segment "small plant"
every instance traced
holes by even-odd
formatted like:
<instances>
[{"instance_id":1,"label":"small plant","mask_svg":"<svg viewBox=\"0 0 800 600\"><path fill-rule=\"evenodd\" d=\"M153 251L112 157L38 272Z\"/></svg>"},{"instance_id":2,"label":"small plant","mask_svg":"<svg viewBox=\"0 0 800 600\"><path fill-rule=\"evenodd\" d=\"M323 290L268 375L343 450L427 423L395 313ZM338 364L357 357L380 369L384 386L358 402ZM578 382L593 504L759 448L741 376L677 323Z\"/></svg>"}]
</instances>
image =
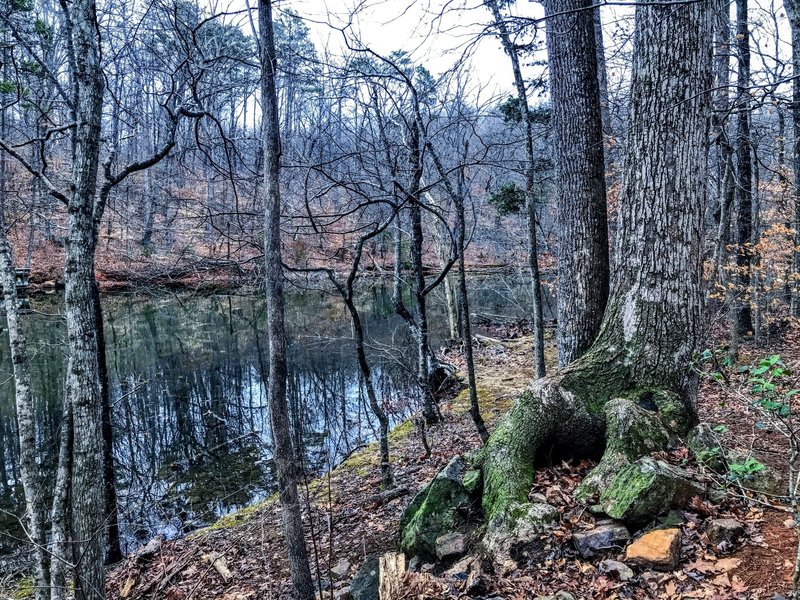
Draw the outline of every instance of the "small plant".
<instances>
[{"instance_id":1,"label":"small plant","mask_svg":"<svg viewBox=\"0 0 800 600\"><path fill-rule=\"evenodd\" d=\"M798 421L800 412L798 379L777 354L761 358L756 364L736 366L728 359L718 360L716 352L705 350L700 359L708 367L700 371L702 375L715 382L758 414L760 419L756 426L756 431L769 429L780 433L787 439L789 447L786 465L788 476L788 497L797 534L800 541L800 428ZM730 480L741 482L764 470L766 466L752 457L748 457L742 461L728 464ZM795 560L791 599L800 600L800 545L799 541Z\"/></svg>"},{"instance_id":2,"label":"small plant","mask_svg":"<svg viewBox=\"0 0 800 600\"><path fill-rule=\"evenodd\" d=\"M489 203L493 205L500 216L519 213L525 204L525 191L517 186L515 183L503 184L497 191L492 193L489 199Z\"/></svg>"}]
</instances>

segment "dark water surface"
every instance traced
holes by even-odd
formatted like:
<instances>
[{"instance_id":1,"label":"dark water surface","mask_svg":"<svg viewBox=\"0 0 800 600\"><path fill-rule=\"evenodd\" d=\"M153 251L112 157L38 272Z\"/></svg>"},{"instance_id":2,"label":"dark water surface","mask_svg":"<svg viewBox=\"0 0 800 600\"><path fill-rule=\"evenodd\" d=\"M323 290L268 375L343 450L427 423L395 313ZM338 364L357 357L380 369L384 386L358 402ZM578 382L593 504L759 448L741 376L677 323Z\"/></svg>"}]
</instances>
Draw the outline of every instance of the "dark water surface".
<instances>
[{"instance_id":1,"label":"dark water surface","mask_svg":"<svg viewBox=\"0 0 800 600\"><path fill-rule=\"evenodd\" d=\"M274 480L266 396L267 369L264 301L258 296L217 295L207 296L184 293L167 295L108 295L103 297L122 538L129 549L159 533L171 537L192 529L271 494ZM350 324L338 297L326 290L291 288L287 294L287 324L290 341L288 395L295 434L308 470L319 471L332 467L351 449L376 437L375 420L368 408L352 347ZM413 373L414 353L404 324L393 314L390 285L378 281L360 291L360 305L379 391L394 422L399 422L418 408ZM37 399L38 442L46 455L54 456L60 420L65 366L65 333L62 296L39 296L30 300L34 313L26 318L34 392ZM16 483L18 454L13 393L7 335L0 336L0 509L7 511L0 525L9 532L22 495ZM529 287L525 277L491 276L470 278L472 312L521 318L529 305ZM447 330L442 298L435 295L431 303L431 326L434 349L445 339Z\"/></svg>"}]
</instances>

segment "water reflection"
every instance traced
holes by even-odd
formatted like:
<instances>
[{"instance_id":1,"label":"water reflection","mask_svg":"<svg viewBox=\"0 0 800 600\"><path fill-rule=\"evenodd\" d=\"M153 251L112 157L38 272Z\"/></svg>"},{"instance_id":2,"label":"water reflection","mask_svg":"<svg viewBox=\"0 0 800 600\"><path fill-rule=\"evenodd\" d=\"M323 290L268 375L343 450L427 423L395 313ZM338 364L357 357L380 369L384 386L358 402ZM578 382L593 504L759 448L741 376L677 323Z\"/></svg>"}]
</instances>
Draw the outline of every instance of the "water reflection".
<instances>
[{"instance_id":1,"label":"water reflection","mask_svg":"<svg viewBox=\"0 0 800 600\"><path fill-rule=\"evenodd\" d=\"M172 537L271 494L273 478L266 392L267 369L264 302L259 297L178 295L116 295L103 297L122 537L128 549L158 533ZM369 409L350 342L350 324L337 297L325 291L293 289L287 300L287 324L290 343L288 394L295 439L308 469L316 472L330 467L351 449L376 437L377 424ZM388 411L395 423L416 409L412 351L405 326L393 313L390 287L378 282L361 291L360 303L376 380ZM26 318L34 390L37 400L37 444L53 457L59 428L65 365L65 333L60 295L33 297L34 314ZM18 488L18 448L7 337L0 339L0 529L14 534L21 492ZM529 300L523 278L472 278L472 304L479 313L522 316ZM440 344L447 329L440 301L432 305L432 340Z\"/></svg>"}]
</instances>

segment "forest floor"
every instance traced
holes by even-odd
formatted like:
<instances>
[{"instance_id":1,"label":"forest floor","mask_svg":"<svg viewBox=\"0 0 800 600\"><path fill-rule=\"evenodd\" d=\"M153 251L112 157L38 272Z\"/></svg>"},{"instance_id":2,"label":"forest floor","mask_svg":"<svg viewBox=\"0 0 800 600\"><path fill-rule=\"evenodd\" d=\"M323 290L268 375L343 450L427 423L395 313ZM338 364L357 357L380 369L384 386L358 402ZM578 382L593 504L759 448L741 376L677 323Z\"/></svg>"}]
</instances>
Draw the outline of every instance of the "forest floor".
<instances>
[{"instance_id":1,"label":"forest floor","mask_svg":"<svg viewBox=\"0 0 800 600\"><path fill-rule=\"evenodd\" d=\"M589 561L580 558L572 542L573 533L595 527L595 517L572 499L571 492L592 464L585 461L539 469L534 492L543 493L561 512L561 524L543 537L546 558L542 564L523 565L502 577L493 574L485 561L474 563L469 579L459 572L406 573L402 599L474 598L523 599L565 590L577 598L768 598L789 592L796 542L792 521L778 501L762 495L742 494L742 488L730 486L728 495L714 503L697 498L678 517L682 541L680 566L674 571L637 570L628 581L620 581L614 573L602 573L598 563L605 558L623 560L623 554L613 552ZM347 585L367 557L396 549L400 515L410 500L453 456L476 448L480 444L469 416L468 393L463 389L441 404L445 422L426 430L431 452L427 457L418 431L410 421L399 425L391 435L392 463L397 485L408 493L387 501L381 494L376 445L359 450L328 475L308 482L304 489L307 501L305 519L313 568L328 589L338 590ZM221 519L218 523L183 539L152 544L111 570L108 580L109 598L183 600L217 598L228 600L289 598L286 556L281 536L278 502L270 500ZM479 338L477 350L479 398L484 417L491 427L532 379L531 340L513 328L492 333L504 339ZM783 439L756 427L757 418L730 392L709 381L702 384L699 409L702 420L727 426L722 442L753 450L758 458L775 469L782 469ZM734 517L746 526L743 543L722 549L709 543L704 530L709 518ZM769 353L780 353L789 367L800 367L800 324L794 323L775 333L769 344ZM660 457L697 470L682 447ZM744 363L766 354L766 349L755 344L740 349ZM458 353L450 350L445 359L461 366ZM467 550L478 557L481 551L476 547Z\"/></svg>"}]
</instances>

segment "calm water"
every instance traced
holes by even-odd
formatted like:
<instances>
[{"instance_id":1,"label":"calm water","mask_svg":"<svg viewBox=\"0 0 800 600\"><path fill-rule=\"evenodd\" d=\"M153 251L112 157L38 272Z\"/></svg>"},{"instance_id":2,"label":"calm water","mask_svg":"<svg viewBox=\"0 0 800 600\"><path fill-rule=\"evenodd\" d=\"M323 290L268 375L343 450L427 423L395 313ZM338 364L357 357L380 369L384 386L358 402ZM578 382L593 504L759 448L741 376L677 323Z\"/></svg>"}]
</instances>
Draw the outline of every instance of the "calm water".
<instances>
[{"instance_id":1,"label":"calm water","mask_svg":"<svg viewBox=\"0 0 800 600\"><path fill-rule=\"evenodd\" d=\"M130 548L158 534L175 536L260 499L274 491L266 394L267 373L264 300L257 296L142 295L109 295L103 297L121 523L125 543ZM290 339L289 400L295 435L307 467L314 472L330 468L353 447L375 438L375 421L369 410L352 350L349 321L337 296L323 290L291 288L287 300L287 326ZM378 282L361 291L360 304L376 378L384 402L395 423L417 410L417 397L413 382L414 352L404 325L393 313L390 286ZM33 314L26 318L39 426L39 445L53 457L60 421L65 362L65 348L62 297L53 295L32 297ZM17 449L10 361L6 335L0 336L0 507L16 513L21 491L15 485ZM470 279L473 312L522 317L529 303L528 284L521 278L492 276ZM447 332L441 297L432 298L431 323L434 348L441 344Z\"/></svg>"}]
</instances>

